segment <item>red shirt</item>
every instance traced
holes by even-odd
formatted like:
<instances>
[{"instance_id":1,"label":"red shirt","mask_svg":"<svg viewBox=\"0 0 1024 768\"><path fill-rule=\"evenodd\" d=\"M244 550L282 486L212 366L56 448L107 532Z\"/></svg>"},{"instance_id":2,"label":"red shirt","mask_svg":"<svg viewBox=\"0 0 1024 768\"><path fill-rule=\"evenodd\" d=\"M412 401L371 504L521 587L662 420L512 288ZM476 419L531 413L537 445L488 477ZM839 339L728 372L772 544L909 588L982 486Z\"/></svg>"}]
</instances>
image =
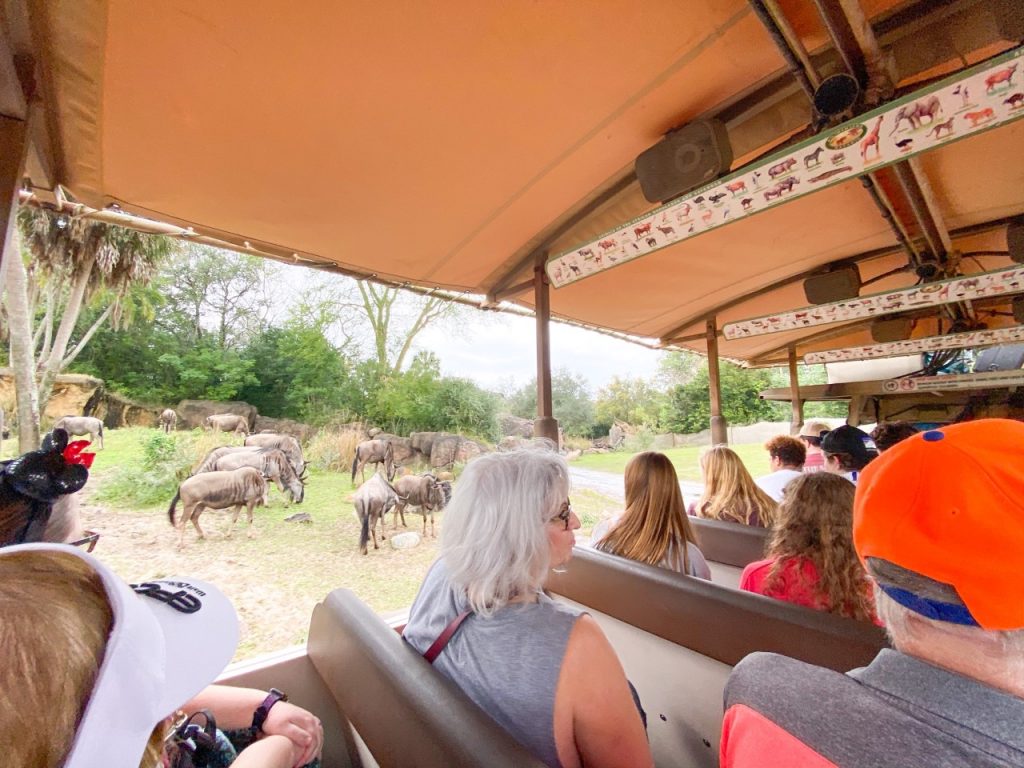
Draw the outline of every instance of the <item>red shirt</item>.
<instances>
[{"instance_id":1,"label":"red shirt","mask_svg":"<svg viewBox=\"0 0 1024 768\"><path fill-rule=\"evenodd\" d=\"M828 611L830 607L826 597L817 590L819 575L812 561L803 557L787 559L770 590L766 590L765 583L768 575L776 559L767 559L753 562L746 566L741 576L740 585L741 589L822 611Z\"/></svg>"},{"instance_id":2,"label":"red shirt","mask_svg":"<svg viewBox=\"0 0 1024 768\"><path fill-rule=\"evenodd\" d=\"M823 471L825 467L825 458L823 453L819 452L812 452L808 449L806 456L805 462L803 466L803 472L808 473Z\"/></svg>"}]
</instances>

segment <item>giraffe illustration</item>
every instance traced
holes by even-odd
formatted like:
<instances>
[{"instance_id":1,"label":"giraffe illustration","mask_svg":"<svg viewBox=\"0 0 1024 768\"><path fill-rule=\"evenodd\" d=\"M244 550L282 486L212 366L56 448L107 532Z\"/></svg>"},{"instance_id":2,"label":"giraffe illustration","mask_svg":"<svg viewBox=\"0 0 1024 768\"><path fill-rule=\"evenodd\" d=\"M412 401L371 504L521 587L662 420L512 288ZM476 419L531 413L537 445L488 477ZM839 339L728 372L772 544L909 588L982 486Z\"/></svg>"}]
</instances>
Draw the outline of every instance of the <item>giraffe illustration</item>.
<instances>
[{"instance_id":1,"label":"giraffe illustration","mask_svg":"<svg viewBox=\"0 0 1024 768\"><path fill-rule=\"evenodd\" d=\"M883 121L884 116L879 116L872 130L861 143L861 147L862 161L866 162L866 152L873 146L875 150L876 159L880 158L879 134L881 125Z\"/></svg>"}]
</instances>

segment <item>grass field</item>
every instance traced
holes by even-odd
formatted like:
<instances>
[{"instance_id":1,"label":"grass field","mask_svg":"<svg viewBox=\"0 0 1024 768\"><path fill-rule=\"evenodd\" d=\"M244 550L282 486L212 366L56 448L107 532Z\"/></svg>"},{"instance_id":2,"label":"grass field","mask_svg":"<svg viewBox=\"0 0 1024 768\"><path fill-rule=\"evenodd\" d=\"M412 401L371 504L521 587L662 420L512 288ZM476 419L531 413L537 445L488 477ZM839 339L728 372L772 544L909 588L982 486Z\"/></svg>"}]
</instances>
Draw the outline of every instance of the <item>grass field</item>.
<instances>
[{"instance_id":1,"label":"grass field","mask_svg":"<svg viewBox=\"0 0 1024 768\"><path fill-rule=\"evenodd\" d=\"M699 465L699 456L706 448L702 446L689 446L662 450L671 460L681 480L694 481L698 482L702 480ZM573 466L619 474L623 474L626 464L633 455L623 452L584 455L573 462ZM767 453L759 442L750 444L730 445L738 454L751 474L756 477L766 474L770 471Z\"/></svg>"},{"instance_id":2,"label":"grass field","mask_svg":"<svg viewBox=\"0 0 1024 768\"><path fill-rule=\"evenodd\" d=\"M244 514L231 538L225 537L228 513L205 511L200 519L208 538L200 541L189 524L183 550L177 550L178 533L169 524L167 510L173 490L157 504L131 505L118 494L104 492L122 475L136 471L155 430L125 429L107 431L105 450L98 451L82 505L84 525L102 534L94 554L129 582L182 574L216 583L235 603L243 629L236 661L304 642L312 609L332 589L342 587L352 590L377 612L385 613L409 607L437 550L436 539L428 537L411 549L395 550L386 542L363 557L358 550L358 527L349 498L354 490L347 474L311 469L304 504L286 506L280 493L274 488L269 507L256 509L253 540L246 537ZM582 489L573 493L573 505L584 524L581 537L588 536L594 523L618 510L617 501ZM206 437L179 432L174 438L205 448ZM287 523L285 518L298 511L310 513L313 523ZM415 513L405 516L410 530L422 531L422 517ZM10 440L4 447L4 456L14 456L17 447ZM443 521L443 512L436 517L438 535Z\"/></svg>"}]
</instances>

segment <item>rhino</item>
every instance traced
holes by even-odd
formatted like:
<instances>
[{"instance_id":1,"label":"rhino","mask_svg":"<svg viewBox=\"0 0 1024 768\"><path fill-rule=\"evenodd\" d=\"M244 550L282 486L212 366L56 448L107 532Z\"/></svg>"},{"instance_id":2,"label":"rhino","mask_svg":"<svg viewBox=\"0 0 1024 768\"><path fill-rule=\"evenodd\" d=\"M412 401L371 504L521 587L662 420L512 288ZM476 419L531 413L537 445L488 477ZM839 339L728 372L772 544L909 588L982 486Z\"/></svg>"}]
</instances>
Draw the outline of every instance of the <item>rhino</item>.
<instances>
[{"instance_id":1,"label":"rhino","mask_svg":"<svg viewBox=\"0 0 1024 768\"><path fill-rule=\"evenodd\" d=\"M394 508L393 519L393 528L397 530L399 516L401 516L402 526L407 528L404 516L405 507L409 506L418 508L423 517L423 535L426 536L427 517L429 512L431 528L431 537L435 537L434 518L434 511L444 507L446 503L446 498L444 490L435 476L429 473L418 475L409 475L399 478L394 484L393 488L398 498Z\"/></svg>"},{"instance_id":2,"label":"rhino","mask_svg":"<svg viewBox=\"0 0 1024 768\"><path fill-rule=\"evenodd\" d=\"M296 473L301 476L305 475L306 466L301 445L295 437L290 435L274 433L260 433L253 435L249 435L244 441L243 446L248 447L276 448L284 452Z\"/></svg>"},{"instance_id":3,"label":"rhino","mask_svg":"<svg viewBox=\"0 0 1024 768\"><path fill-rule=\"evenodd\" d=\"M394 489L380 474L375 472L371 478L360 486L353 496L354 509L361 526L359 544L360 552L364 555L368 554L368 543L372 534L374 549L380 549L377 541L376 528L377 520L381 521L381 539L386 539L384 520L386 513L398 502L398 497Z\"/></svg>"},{"instance_id":4,"label":"rhino","mask_svg":"<svg viewBox=\"0 0 1024 768\"><path fill-rule=\"evenodd\" d=\"M203 539L205 535L199 524L199 517L204 509L222 509L233 508L233 517L225 536L230 537L243 505L247 508L249 538L253 537L253 510L255 506L267 504L267 484L260 471L252 467L244 467L231 471L215 471L193 476L181 483L170 505L168 512L170 523L180 531L179 548L183 548L186 523L191 520L198 534L198 538ZM176 521L175 510L179 500L184 504L180 522Z\"/></svg>"},{"instance_id":5,"label":"rhino","mask_svg":"<svg viewBox=\"0 0 1024 768\"><path fill-rule=\"evenodd\" d=\"M234 432L235 434L248 435L249 431L248 422L245 417L230 413L209 415L204 421L204 428L214 431L230 432Z\"/></svg>"},{"instance_id":6,"label":"rhino","mask_svg":"<svg viewBox=\"0 0 1024 768\"><path fill-rule=\"evenodd\" d=\"M304 496L304 479L297 474L286 456L279 448L258 448L251 450L244 449L225 452L213 459L204 461L204 472L217 471L228 471L247 466L257 468L264 478L274 482L282 493L288 493L294 503L302 503Z\"/></svg>"},{"instance_id":7,"label":"rhino","mask_svg":"<svg viewBox=\"0 0 1024 768\"><path fill-rule=\"evenodd\" d=\"M103 423L99 418L84 416L64 416L54 424L53 429L62 429L66 431L69 437L88 434L92 443L98 442L99 449L103 449Z\"/></svg>"}]
</instances>

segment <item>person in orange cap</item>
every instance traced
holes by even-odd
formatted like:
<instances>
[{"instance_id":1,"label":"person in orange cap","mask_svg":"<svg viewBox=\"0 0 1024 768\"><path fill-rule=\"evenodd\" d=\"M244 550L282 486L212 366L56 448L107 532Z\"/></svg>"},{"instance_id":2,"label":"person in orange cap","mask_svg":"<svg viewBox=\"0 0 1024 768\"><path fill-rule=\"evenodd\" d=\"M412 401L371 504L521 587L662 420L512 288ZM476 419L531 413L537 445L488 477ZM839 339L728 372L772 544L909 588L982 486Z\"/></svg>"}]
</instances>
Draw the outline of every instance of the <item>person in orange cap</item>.
<instances>
[{"instance_id":1,"label":"person in orange cap","mask_svg":"<svg viewBox=\"0 0 1024 768\"><path fill-rule=\"evenodd\" d=\"M1024 423L990 418L927 431L898 443L864 468L855 496L853 531L856 552L874 581L878 616L886 628L893 648L882 650L869 666L844 675L773 654L753 653L736 666L726 687L720 764L724 768L785 766L824 768L951 766L1024 766L1024 583L1019 572L1024 559Z\"/></svg>"}]
</instances>

